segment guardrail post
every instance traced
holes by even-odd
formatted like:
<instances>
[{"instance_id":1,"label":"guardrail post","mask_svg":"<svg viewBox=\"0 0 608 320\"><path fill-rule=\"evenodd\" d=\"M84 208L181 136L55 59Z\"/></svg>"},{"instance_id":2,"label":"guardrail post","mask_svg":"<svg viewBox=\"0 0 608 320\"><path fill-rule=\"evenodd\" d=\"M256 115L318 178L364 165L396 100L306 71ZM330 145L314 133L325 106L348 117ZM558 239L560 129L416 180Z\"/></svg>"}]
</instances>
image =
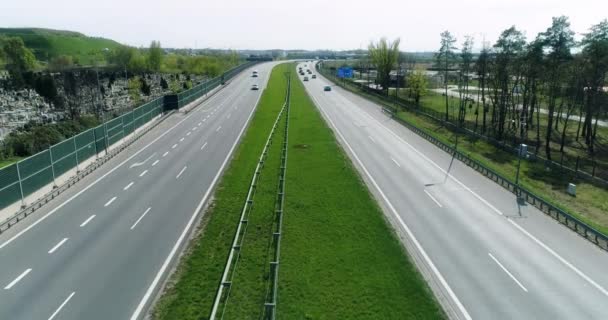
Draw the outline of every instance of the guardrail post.
<instances>
[{"instance_id":1,"label":"guardrail post","mask_svg":"<svg viewBox=\"0 0 608 320\"><path fill-rule=\"evenodd\" d=\"M52 149L52 145L50 148L49 146L49 150L51 165L51 167L53 179L53 189L57 188L58 187L56 183L56 179L54 167L54 163Z\"/></svg>"},{"instance_id":2,"label":"guardrail post","mask_svg":"<svg viewBox=\"0 0 608 320\"><path fill-rule=\"evenodd\" d=\"M19 182L20 192L22 204L22 208L26 208L24 196L22 183L20 171L19 164L21 162L17 162L16 164L18 177Z\"/></svg>"},{"instance_id":3,"label":"guardrail post","mask_svg":"<svg viewBox=\"0 0 608 320\"><path fill-rule=\"evenodd\" d=\"M103 120L104 120L103 126L104 124L104 136L105 141L104 143L106 156L108 153L108 147L109 141L107 127L107 123L104 118Z\"/></svg>"},{"instance_id":4,"label":"guardrail post","mask_svg":"<svg viewBox=\"0 0 608 320\"><path fill-rule=\"evenodd\" d=\"M75 151L76 165L77 173L79 173L80 172L79 167L78 153L78 149L76 143L75 138L76 137L72 138L74 147L75 149L74 153Z\"/></svg>"},{"instance_id":5,"label":"guardrail post","mask_svg":"<svg viewBox=\"0 0 608 320\"><path fill-rule=\"evenodd\" d=\"M96 135L95 128L92 129L94 138L93 142L95 149L95 155L97 161L98 158L98 154L97 143L97 139Z\"/></svg>"}]
</instances>

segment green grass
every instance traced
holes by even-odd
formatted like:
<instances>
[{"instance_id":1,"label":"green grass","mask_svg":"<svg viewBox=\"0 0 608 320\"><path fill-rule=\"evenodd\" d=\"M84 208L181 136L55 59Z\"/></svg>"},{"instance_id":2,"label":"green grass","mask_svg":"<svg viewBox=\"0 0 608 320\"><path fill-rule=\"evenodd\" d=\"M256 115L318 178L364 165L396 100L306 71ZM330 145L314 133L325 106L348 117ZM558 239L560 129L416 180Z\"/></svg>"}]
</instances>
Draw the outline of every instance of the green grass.
<instances>
[{"instance_id":1,"label":"green grass","mask_svg":"<svg viewBox=\"0 0 608 320\"><path fill-rule=\"evenodd\" d=\"M273 70L268 87L264 92L254 116L215 193L214 199L204 215L199 229L190 247L182 259L165 292L155 308L154 319L199 320L208 318L218 287L241 212L256 164L284 98L284 77L281 70L285 67L278 66Z\"/></svg>"},{"instance_id":2,"label":"green grass","mask_svg":"<svg viewBox=\"0 0 608 320\"><path fill-rule=\"evenodd\" d=\"M283 229L283 237L279 280L278 319L439 319L445 317L422 278L410 260L369 191L307 95L300 81L294 81L292 85L292 95L286 188L286 204Z\"/></svg>"},{"instance_id":3,"label":"green grass","mask_svg":"<svg viewBox=\"0 0 608 320\"><path fill-rule=\"evenodd\" d=\"M273 228L276 218L275 207L281 162L281 156L284 139L285 117L284 112L275 132L257 184L253 207L248 217L247 228L240 251L240 257L232 279L229 297L225 305L224 319L261 319L264 315L264 304L267 298L268 288L271 283L270 261L273 260ZM289 70L291 64L281 64L274 69L271 76L275 80L279 77L283 82L274 82L269 90L285 92L286 84L283 73ZM271 101L266 105L260 105L260 107L281 106L284 101L284 96Z\"/></svg>"},{"instance_id":4,"label":"green grass","mask_svg":"<svg viewBox=\"0 0 608 320\"><path fill-rule=\"evenodd\" d=\"M22 38L26 46L32 50L38 60L49 62L51 59L60 55L69 55L78 59L80 64L87 65L91 63L95 55L100 54L106 48L113 49L122 45L117 42L109 39L94 37L89 37L77 32L34 28L0 28L0 36L16 36Z\"/></svg>"},{"instance_id":5,"label":"green grass","mask_svg":"<svg viewBox=\"0 0 608 320\"><path fill-rule=\"evenodd\" d=\"M0 168L2 168L10 165L22 159L21 157L10 157L12 158L4 159L0 159Z\"/></svg>"},{"instance_id":6,"label":"green grass","mask_svg":"<svg viewBox=\"0 0 608 320\"><path fill-rule=\"evenodd\" d=\"M293 84L284 223L279 284L278 319L401 319L405 318L434 319L445 317L422 278L408 258L402 246L360 178L305 93L300 82L296 80ZM205 215L192 245L183 258L167 289L154 310L154 319L207 319L217 290L250 181L264 143L283 101L285 81L282 73L293 68L294 64L283 64L275 68L250 125L219 185L215 198ZM273 157L282 141L278 138L274 143L260 180L242 252L242 257L235 276L225 319L259 319L268 283L269 242L277 183L277 159Z\"/></svg>"},{"instance_id":7,"label":"green grass","mask_svg":"<svg viewBox=\"0 0 608 320\"><path fill-rule=\"evenodd\" d=\"M521 161L520 184L541 197L573 215L604 233L608 235L608 202L604 200L608 198L608 190L594 185L584 180L563 174L557 170L547 172L541 162L535 162ZM459 139L458 150L464 153L505 177L514 180L516 173L517 159L516 155L500 150L482 140L461 136ZM445 143L454 145L456 137L453 132L441 126L413 113L405 111L400 111L397 116ZM565 193L567 181L577 184L577 196L573 197Z\"/></svg>"}]
</instances>

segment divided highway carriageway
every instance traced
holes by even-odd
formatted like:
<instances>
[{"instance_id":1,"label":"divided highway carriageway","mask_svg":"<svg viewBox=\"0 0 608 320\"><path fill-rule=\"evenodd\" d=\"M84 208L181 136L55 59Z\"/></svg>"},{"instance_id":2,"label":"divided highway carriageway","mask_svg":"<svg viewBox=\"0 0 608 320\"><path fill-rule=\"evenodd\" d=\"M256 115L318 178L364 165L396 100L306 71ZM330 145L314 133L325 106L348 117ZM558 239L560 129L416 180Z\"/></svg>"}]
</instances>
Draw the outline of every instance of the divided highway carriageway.
<instances>
[{"instance_id":1,"label":"divided highway carriageway","mask_svg":"<svg viewBox=\"0 0 608 320\"><path fill-rule=\"evenodd\" d=\"M265 85L273 63L255 65L260 74L258 78L251 78L251 69L247 69L233 79L224 88L189 112L178 112L168 118L127 149L66 192L16 226L0 235L0 319L22 320L41 319L142 319L189 235L251 117ZM261 86L259 91L250 90L253 83Z\"/></svg>"}]
</instances>

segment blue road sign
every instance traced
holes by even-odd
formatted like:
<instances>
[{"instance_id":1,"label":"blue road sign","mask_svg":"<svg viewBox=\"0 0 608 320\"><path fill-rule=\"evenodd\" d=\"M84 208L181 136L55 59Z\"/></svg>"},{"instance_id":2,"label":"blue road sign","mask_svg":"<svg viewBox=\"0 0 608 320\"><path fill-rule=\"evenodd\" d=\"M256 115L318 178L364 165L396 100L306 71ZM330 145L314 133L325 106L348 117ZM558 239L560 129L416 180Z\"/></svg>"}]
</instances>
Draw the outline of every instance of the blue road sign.
<instances>
[{"instance_id":1,"label":"blue road sign","mask_svg":"<svg viewBox=\"0 0 608 320\"><path fill-rule=\"evenodd\" d=\"M352 78L353 76L353 68L349 67L341 67L337 69L337 77L342 78Z\"/></svg>"}]
</instances>

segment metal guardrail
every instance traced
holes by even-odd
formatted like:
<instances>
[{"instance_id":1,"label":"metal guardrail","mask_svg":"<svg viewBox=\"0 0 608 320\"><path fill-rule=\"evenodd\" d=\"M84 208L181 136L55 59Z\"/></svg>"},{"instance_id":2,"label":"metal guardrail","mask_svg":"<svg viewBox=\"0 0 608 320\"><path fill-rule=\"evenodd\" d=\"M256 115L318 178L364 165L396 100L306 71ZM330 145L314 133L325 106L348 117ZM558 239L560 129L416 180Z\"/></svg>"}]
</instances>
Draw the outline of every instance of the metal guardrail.
<instances>
[{"instance_id":1,"label":"metal guardrail","mask_svg":"<svg viewBox=\"0 0 608 320\"><path fill-rule=\"evenodd\" d=\"M285 127L284 132L284 139L282 149L280 170L275 207L276 220L275 229L273 233L274 254L271 262L270 260L270 268L271 276L267 300L265 303L265 314L264 318L272 320L276 319L278 296L278 277L280 261L280 254L282 231L282 225L284 213L285 185L285 179L287 167L287 162L289 130L290 101L291 93L291 77L289 74L288 79L286 105Z\"/></svg>"},{"instance_id":2,"label":"metal guardrail","mask_svg":"<svg viewBox=\"0 0 608 320\"><path fill-rule=\"evenodd\" d=\"M0 234L16 224L40 208L47 203L52 200L91 173L96 169L113 158L115 156L139 139L148 132L157 126L163 120L159 121L141 131L126 141L118 147L110 151L109 153L98 159L82 170L78 172L75 176L69 179L63 184L55 188L49 193L25 207L16 214L15 215L0 223ZM163 119L169 116L170 113L164 115Z\"/></svg>"},{"instance_id":3,"label":"metal guardrail","mask_svg":"<svg viewBox=\"0 0 608 320\"><path fill-rule=\"evenodd\" d=\"M78 173L80 164L94 156L98 158L101 151L107 151L108 147L136 130L164 111L168 111L166 96L162 96L113 119L105 122L97 127L85 131L49 147L49 148L9 166L0 169L0 210L20 201L22 208L31 207L25 200L30 195L47 185L51 183L56 187L56 177L60 176L71 169L76 168ZM223 82L233 77L245 69L258 62L246 62L227 71L221 75L198 85L191 89L178 94L175 101L179 106L189 103L208 93Z\"/></svg>"},{"instance_id":4,"label":"metal guardrail","mask_svg":"<svg viewBox=\"0 0 608 320\"><path fill-rule=\"evenodd\" d=\"M405 126L420 136L447 152L453 154L454 157L511 192L515 193L519 197L553 218L570 229L601 248L608 251L608 236L569 213L557 207L528 189L520 185L516 185L514 182L460 151L436 138L425 131L395 116L392 110L382 109L390 115L392 119Z\"/></svg>"},{"instance_id":5,"label":"metal guardrail","mask_svg":"<svg viewBox=\"0 0 608 320\"><path fill-rule=\"evenodd\" d=\"M4 168L0 169L0 210L9 205L21 199L22 207L16 214L0 222L0 233L5 231L37 210L116 155L153 128L160 122L148 127L108 153L108 147L130 134L162 113L165 106L165 95L149 102L127 113L106 122L99 126L80 133L36 154ZM208 83L219 83L221 79L229 79L257 62L247 62L227 71L222 75L197 86L197 90L191 91L188 96L190 103L219 85L212 86ZM53 189L42 197L29 204L25 204L25 198L49 183L53 183ZM70 178L59 187L56 182L56 177L60 175L76 167L76 175ZM82 170L78 165L93 156L97 157L96 161ZM37 166L35 171L22 175L21 163L27 170ZM106 154L99 159L99 153L105 150ZM34 181L30 184L25 184L30 179ZM61 154L57 159L53 156L57 154Z\"/></svg>"},{"instance_id":6,"label":"metal guardrail","mask_svg":"<svg viewBox=\"0 0 608 320\"><path fill-rule=\"evenodd\" d=\"M264 166L272 140L281 118L287 107L287 99L278 114L269 134L257 164L250 184L245 202L241 213L239 222L237 227L226 263L214 302L209 319L212 320L216 319L219 315L223 315L230 293L233 278L240 256L240 251L243 244L246 232L249 214L253 207L258 180Z\"/></svg>"}]
</instances>

